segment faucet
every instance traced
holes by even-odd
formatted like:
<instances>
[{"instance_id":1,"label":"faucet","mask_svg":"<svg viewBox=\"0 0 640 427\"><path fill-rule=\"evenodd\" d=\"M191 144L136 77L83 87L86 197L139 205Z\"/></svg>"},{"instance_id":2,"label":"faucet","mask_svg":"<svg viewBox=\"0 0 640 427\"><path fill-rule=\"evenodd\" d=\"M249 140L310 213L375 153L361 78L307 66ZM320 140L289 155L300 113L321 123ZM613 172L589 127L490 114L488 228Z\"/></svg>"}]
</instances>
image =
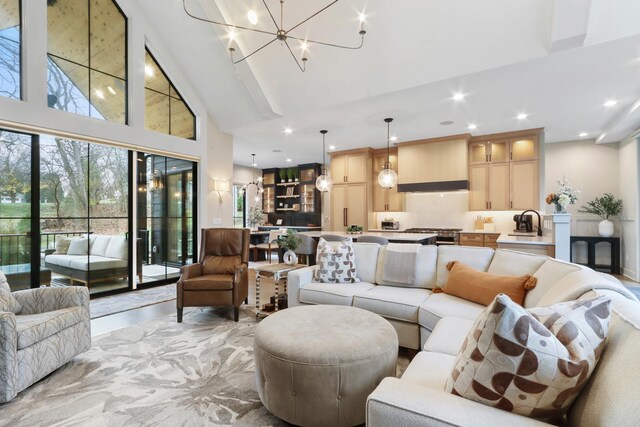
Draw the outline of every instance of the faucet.
<instances>
[{"instance_id":1,"label":"faucet","mask_svg":"<svg viewBox=\"0 0 640 427\"><path fill-rule=\"evenodd\" d=\"M529 209L524 211L519 215L523 215L527 213L528 212L532 212L536 215L538 220L537 231L537 236L542 236L541 219L540 214L535 210Z\"/></svg>"}]
</instances>

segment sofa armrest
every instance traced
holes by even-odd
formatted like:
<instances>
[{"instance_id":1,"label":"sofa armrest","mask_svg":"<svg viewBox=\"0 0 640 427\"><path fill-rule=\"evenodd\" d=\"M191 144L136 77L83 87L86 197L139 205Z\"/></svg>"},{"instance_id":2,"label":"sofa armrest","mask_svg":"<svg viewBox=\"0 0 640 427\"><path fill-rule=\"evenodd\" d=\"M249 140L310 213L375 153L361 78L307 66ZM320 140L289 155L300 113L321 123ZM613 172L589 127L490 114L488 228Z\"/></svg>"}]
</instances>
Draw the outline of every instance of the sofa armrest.
<instances>
[{"instance_id":1,"label":"sofa armrest","mask_svg":"<svg viewBox=\"0 0 640 427\"><path fill-rule=\"evenodd\" d=\"M202 275L202 264L197 264L186 265L181 267L180 270L181 276L179 280L180 282L186 279L197 277Z\"/></svg>"},{"instance_id":2,"label":"sofa armrest","mask_svg":"<svg viewBox=\"0 0 640 427\"><path fill-rule=\"evenodd\" d=\"M318 268L318 266L310 266L289 272L287 276L288 296L288 306L291 307L300 305L299 294L299 289L305 285L312 282L315 272Z\"/></svg>"},{"instance_id":3,"label":"sofa armrest","mask_svg":"<svg viewBox=\"0 0 640 427\"><path fill-rule=\"evenodd\" d=\"M45 249L44 254L46 259L46 256L50 255L55 253L56 249Z\"/></svg>"},{"instance_id":4,"label":"sofa armrest","mask_svg":"<svg viewBox=\"0 0 640 427\"><path fill-rule=\"evenodd\" d=\"M39 288L14 292L12 295L19 301L22 306L22 310L19 314L37 314L66 308L77 307L84 307L88 315L90 312L90 297L88 288L79 286L75 287Z\"/></svg>"},{"instance_id":5,"label":"sofa armrest","mask_svg":"<svg viewBox=\"0 0 640 427\"><path fill-rule=\"evenodd\" d=\"M17 386L17 338L16 319L14 314L9 312L0 312L0 377L3 379L0 382L0 404L9 401L15 397L18 391Z\"/></svg>"},{"instance_id":6,"label":"sofa armrest","mask_svg":"<svg viewBox=\"0 0 640 427\"><path fill-rule=\"evenodd\" d=\"M384 379L368 398L366 408L366 427L399 426L407 427L414 426L476 426L483 425L495 427L530 426L549 426L549 424L518 415L499 409L494 408L442 391L422 386L395 378L388 377Z\"/></svg>"}]
</instances>

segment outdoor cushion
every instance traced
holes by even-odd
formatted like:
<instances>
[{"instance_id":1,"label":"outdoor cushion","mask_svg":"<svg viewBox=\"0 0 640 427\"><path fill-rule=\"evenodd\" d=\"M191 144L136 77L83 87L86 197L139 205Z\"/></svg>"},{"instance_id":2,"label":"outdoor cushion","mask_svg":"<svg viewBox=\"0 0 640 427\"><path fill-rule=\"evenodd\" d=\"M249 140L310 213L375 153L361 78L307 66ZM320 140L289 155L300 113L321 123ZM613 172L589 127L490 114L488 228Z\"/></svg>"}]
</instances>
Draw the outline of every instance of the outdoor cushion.
<instances>
[{"instance_id":1,"label":"outdoor cushion","mask_svg":"<svg viewBox=\"0 0 640 427\"><path fill-rule=\"evenodd\" d=\"M418 319L418 308L421 303L431 295L431 291L425 289L413 288L403 288L392 286L379 285L365 293L355 295L353 299L353 306L361 308L378 314L387 318L416 323Z\"/></svg>"},{"instance_id":2,"label":"outdoor cushion","mask_svg":"<svg viewBox=\"0 0 640 427\"><path fill-rule=\"evenodd\" d=\"M579 271L581 268L575 264L568 263L550 258L544 262L538 270L533 274L538 280L537 286L526 294L524 307L527 308L539 306L540 301L553 287L557 285L558 281L569 273Z\"/></svg>"},{"instance_id":3,"label":"outdoor cushion","mask_svg":"<svg viewBox=\"0 0 640 427\"><path fill-rule=\"evenodd\" d=\"M128 258L128 254L127 239L123 236L111 236L105 255L106 257L111 258L125 260Z\"/></svg>"},{"instance_id":4,"label":"outdoor cushion","mask_svg":"<svg viewBox=\"0 0 640 427\"><path fill-rule=\"evenodd\" d=\"M68 267L77 270L87 271L91 270L95 271L99 270L114 269L127 267L129 261L125 259L117 259L93 255L88 256L71 256L71 260Z\"/></svg>"},{"instance_id":5,"label":"outdoor cushion","mask_svg":"<svg viewBox=\"0 0 640 427\"><path fill-rule=\"evenodd\" d=\"M373 283L363 281L358 283L309 283L300 288L299 295L299 300L304 303L311 304L319 304L336 305L351 306L353 302L353 296L359 294L364 293L375 287Z\"/></svg>"},{"instance_id":6,"label":"outdoor cushion","mask_svg":"<svg viewBox=\"0 0 640 427\"><path fill-rule=\"evenodd\" d=\"M45 262L63 267L69 267L71 262L75 259L82 257L87 258L86 254L83 256L76 256L64 255L53 254L45 256Z\"/></svg>"},{"instance_id":7,"label":"outdoor cushion","mask_svg":"<svg viewBox=\"0 0 640 427\"><path fill-rule=\"evenodd\" d=\"M450 316L473 320L484 310L485 306L483 305L468 301L458 297L442 293L433 294L420 305L418 319L419 324L430 331L433 331L436 325L441 318Z\"/></svg>"},{"instance_id":8,"label":"outdoor cushion","mask_svg":"<svg viewBox=\"0 0 640 427\"><path fill-rule=\"evenodd\" d=\"M89 239L85 237L81 237L79 238L75 238L71 240L69 247L66 254L69 255L88 255L89 247Z\"/></svg>"},{"instance_id":9,"label":"outdoor cushion","mask_svg":"<svg viewBox=\"0 0 640 427\"><path fill-rule=\"evenodd\" d=\"M429 336L424 346L425 351L437 352L457 356L468 333L474 323L474 320L452 317L443 317L437 324L432 332Z\"/></svg>"},{"instance_id":10,"label":"outdoor cushion","mask_svg":"<svg viewBox=\"0 0 640 427\"><path fill-rule=\"evenodd\" d=\"M357 267L357 277L363 282L375 283L376 279L376 261L379 255L380 245L376 243L360 243L356 242L353 244L355 257L355 263Z\"/></svg>"},{"instance_id":11,"label":"outdoor cushion","mask_svg":"<svg viewBox=\"0 0 640 427\"><path fill-rule=\"evenodd\" d=\"M404 381L425 387L439 390L443 390L454 364L456 357L452 355L441 353L422 351L417 354L406 369L401 378Z\"/></svg>"},{"instance_id":12,"label":"outdoor cushion","mask_svg":"<svg viewBox=\"0 0 640 427\"><path fill-rule=\"evenodd\" d=\"M476 270L458 261L452 261L447 266L449 273L448 279L442 291L450 295L457 296L464 299L484 305L489 305L498 294L503 293L509 296L511 300L522 306L526 292L536 286L537 279L529 274L518 276L507 276L487 273Z\"/></svg>"},{"instance_id":13,"label":"outdoor cushion","mask_svg":"<svg viewBox=\"0 0 640 427\"><path fill-rule=\"evenodd\" d=\"M18 350L26 348L51 336L66 328L82 322L87 315L82 307L77 306L68 308L36 314L24 315L16 316L17 346Z\"/></svg>"},{"instance_id":14,"label":"outdoor cushion","mask_svg":"<svg viewBox=\"0 0 640 427\"><path fill-rule=\"evenodd\" d=\"M211 274L187 279L182 282L183 290L197 291L206 290L229 290L233 289L233 281L234 277L233 275L215 274Z\"/></svg>"},{"instance_id":15,"label":"outdoor cushion","mask_svg":"<svg viewBox=\"0 0 640 427\"><path fill-rule=\"evenodd\" d=\"M91 255L106 256L107 250L112 236L101 235L97 235L92 237L93 243L91 247Z\"/></svg>"},{"instance_id":16,"label":"outdoor cushion","mask_svg":"<svg viewBox=\"0 0 640 427\"><path fill-rule=\"evenodd\" d=\"M415 259L415 269L411 272L415 275L415 279L412 284L404 282L401 280L385 280L385 268L387 256L390 247L396 246L391 244L380 248L377 261L376 278L376 283L380 285L410 287L423 288L430 289L434 287L436 283L436 275L437 247L433 245L418 245Z\"/></svg>"},{"instance_id":17,"label":"outdoor cushion","mask_svg":"<svg viewBox=\"0 0 640 427\"><path fill-rule=\"evenodd\" d=\"M549 422L559 422L591 375L604 348L611 314L611 299L605 296L584 300L562 303L547 307L538 307L527 310L511 301L508 296L500 294L474 323L458 355L450 377L447 381L445 391L494 407L521 415Z\"/></svg>"},{"instance_id":18,"label":"outdoor cushion","mask_svg":"<svg viewBox=\"0 0 640 427\"><path fill-rule=\"evenodd\" d=\"M438 247L437 266L437 286L444 287L448 277L448 271L446 267L449 262L454 261L460 261L466 265L481 271L487 271L493 257L494 252L493 248L456 246L447 246L443 245Z\"/></svg>"},{"instance_id":19,"label":"outdoor cushion","mask_svg":"<svg viewBox=\"0 0 640 427\"><path fill-rule=\"evenodd\" d=\"M518 276L526 274L534 274L549 257L503 249L497 249L492 260L487 272L493 274L509 276Z\"/></svg>"},{"instance_id":20,"label":"outdoor cushion","mask_svg":"<svg viewBox=\"0 0 640 427\"><path fill-rule=\"evenodd\" d=\"M55 246L56 248L54 253L57 254L67 254L68 249L72 239L70 237L62 236L57 236Z\"/></svg>"}]
</instances>

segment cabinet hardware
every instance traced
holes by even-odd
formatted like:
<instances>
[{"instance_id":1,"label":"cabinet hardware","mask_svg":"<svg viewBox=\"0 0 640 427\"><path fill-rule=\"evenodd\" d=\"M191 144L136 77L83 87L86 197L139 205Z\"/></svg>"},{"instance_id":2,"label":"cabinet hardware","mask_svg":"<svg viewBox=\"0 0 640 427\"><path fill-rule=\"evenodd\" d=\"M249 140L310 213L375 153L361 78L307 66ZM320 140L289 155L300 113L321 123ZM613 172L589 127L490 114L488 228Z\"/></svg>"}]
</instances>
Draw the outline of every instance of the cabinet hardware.
<instances>
[{"instance_id":1,"label":"cabinet hardware","mask_svg":"<svg viewBox=\"0 0 640 427\"><path fill-rule=\"evenodd\" d=\"M492 202L489 202L489 209L492 209Z\"/></svg>"},{"instance_id":2,"label":"cabinet hardware","mask_svg":"<svg viewBox=\"0 0 640 427\"><path fill-rule=\"evenodd\" d=\"M486 206L487 211L489 208L489 202L485 202Z\"/></svg>"},{"instance_id":3,"label":"cabinet hardware","mask_svg":"<svg viewBox=\"0 0 640 427\"><path fill-rule=\"evenodd\" d=\"M514 202L510 201L510 208L513 208L513 203Z\"/></svg>"},{"instance_id":4,"label":"cabinet hardware","mask_svg":"<svg viewBox=\"0 0 640 427\"><path fill-rule=\"evenodd\" d=\"M347 208L343 208L343 225L346 226L347 226Z\"/></svg>"},{"instance_id":5,"label":"cabinet hardware","mask_svg":"<svg viewBox=\"0 0 640 427\"><path fill-rule=\"evenodd\" d=\"M514 153L510 152L510 160L512 160L512 154Z\"/></svg>"},{"instance_id":6,"label":"cabinet hardware","mask_svg":"<svg viewBox=\"0 0 640 427\"><path fill-rule=\"evenodd\" d=\"M492 162L492 154L489 154L489 162Z\"/></svg>"},{"instance_id":7,"label":"cabinet hardware","mask_svg":"<svg viewBox=\"0 0 640 427\"><path fill-rule=\"evenodd\" d=\"M488 154L485 154L485 162L486 162L490 161L488 159Z\"/></svg>"}]
</instances>

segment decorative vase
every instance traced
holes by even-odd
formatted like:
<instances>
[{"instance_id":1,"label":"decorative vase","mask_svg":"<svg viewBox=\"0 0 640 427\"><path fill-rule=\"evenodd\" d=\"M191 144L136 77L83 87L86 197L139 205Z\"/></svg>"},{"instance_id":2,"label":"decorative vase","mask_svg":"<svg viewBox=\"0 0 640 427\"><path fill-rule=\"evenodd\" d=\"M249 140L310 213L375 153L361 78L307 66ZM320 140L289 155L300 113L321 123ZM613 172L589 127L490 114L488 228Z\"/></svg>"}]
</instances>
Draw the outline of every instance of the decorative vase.
<instances>
[{"instance_id":1,"label":"decorative vase","mask_svg":"<svg viewBox=\"0 0 640 427\"><path fill-rule=\"evenodd\" d=\"M297 264L298 260L297 256L293 251L289 250L288 250L284 253L283 258L283 260L285 264L289 265L293 265Z\"/></svg>"},{"instance_id":2,"label":"decorative vase","mask_svg":"<svg viewBox=\"0 0 640 427\"><path fill-rule=\"evenodd\" d=\"M554 202L554 207L555 209L554 214L566 214L566 206L556 202Z\"/></svg>"},{"instance_id":3,"label":"decorative vase","mask_svg":"<svg viewBox=\"0 0 640 427\"><path fill-rule=\"evenodd\" d=\"M602 220L599 224L598 229L599 235L602 237L611 237L614 233L614 225L611 221L607 220Z\"/></svg>"}]
</instances>

